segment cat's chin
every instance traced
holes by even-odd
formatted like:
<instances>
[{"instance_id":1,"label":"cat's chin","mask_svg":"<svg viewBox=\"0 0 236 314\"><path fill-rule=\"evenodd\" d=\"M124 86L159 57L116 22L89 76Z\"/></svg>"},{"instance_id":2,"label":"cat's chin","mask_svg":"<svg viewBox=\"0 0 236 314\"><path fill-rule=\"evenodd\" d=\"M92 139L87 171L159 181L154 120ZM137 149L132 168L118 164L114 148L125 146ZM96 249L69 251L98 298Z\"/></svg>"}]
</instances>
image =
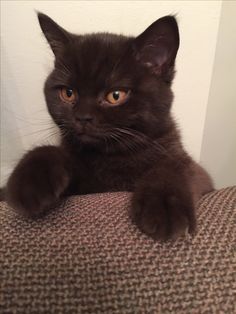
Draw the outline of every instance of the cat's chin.
<instances>
[{"instance_id":1,"label":"cat's chin","mask_svg":"<svg viewBox=\"0 0 236 314\"><path fill-rule=\"evenodd\" d=\"M76 137L78 141L78 142L84 146L91 147L98 147L103 146L101 138L85 133L80 132L82 133L76 133Z\"/></svg>"},{"instance_id":2,"label":"cat's chin","mask_svg":"<svg viewBox=\"0 0 236 314\"><path fill-rule=\"evenodd\" d=\"M83 133L81 133L77 135L79 141L83 143L94 143L99 141L94 137L93 137L90 135Z\"/></svg>"},{"instance_id":3,"label":"cat's chin","mask_svg":"<svg viewBox=\"0 0 236 314\"><path fill-rule=\"evenodd\" d=\"M80 145L80 147L84 148L86 150L94 150L99 152L108 154L113 153L111 154L116 153L119 151L121 151L120 147L116 147L118 146L114 144L112 145L108 145L107 141L104 141L104 139L100 137L97 137L83 133L84 134L81 134L77 135L77 140Z\"/></svg>"}]
</instances>

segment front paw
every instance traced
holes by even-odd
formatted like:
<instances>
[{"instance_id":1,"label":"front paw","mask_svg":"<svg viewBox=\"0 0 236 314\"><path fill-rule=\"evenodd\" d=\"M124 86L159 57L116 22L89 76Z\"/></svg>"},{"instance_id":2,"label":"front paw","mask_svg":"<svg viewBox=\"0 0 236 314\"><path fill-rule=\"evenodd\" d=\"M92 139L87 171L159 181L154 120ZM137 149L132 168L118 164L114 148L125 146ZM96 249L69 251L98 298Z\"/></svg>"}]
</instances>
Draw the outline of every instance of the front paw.
<instances>
[{"instance_id":1,"label":"front paw","mask_svg":"<svg viewBox=\"0 0 236 314\"><path fill-rule=\"evenodd\" d=\"M144 193L140 192L134 194L132 209L132 219L143 232L155 239L165 240L170 239L174 239L188 231L190 233L194 233L196 224L195 222L194 207L190 195L184 195L173 193L150 193L150 191Z\"/></svg>"},{"instance_id":2,"label":"front paw","mask_svg":"<svg viewBox=\"0 0 236 314\"><path fill-rule=\"evenodd\" d=\"M24 156L13 172L8 181L6 189L6 195L7 201L12 207L28 216L37 216L51 208L58 200L68 185L69 179L68 173L65 168L63 159L58 148L49 146L35 149Z\"/></svg>"}]
</instances>

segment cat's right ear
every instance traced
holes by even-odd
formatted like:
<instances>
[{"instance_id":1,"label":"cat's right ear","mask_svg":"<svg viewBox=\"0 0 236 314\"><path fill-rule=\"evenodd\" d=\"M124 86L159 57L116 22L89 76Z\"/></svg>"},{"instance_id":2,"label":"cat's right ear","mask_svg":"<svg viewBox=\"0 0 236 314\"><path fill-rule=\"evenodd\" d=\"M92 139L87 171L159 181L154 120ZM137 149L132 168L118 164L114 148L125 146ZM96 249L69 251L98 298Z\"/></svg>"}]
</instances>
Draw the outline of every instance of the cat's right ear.
<instances>
[{"instance_id":1,"label":"cat's right ear","mask_svg":"<svg viewBox=\"0 0 236 314\"><path fill-rule=\"evenodd\" d=\"M38 18L40 26L51 48L53 52L56 57L61 54L64 49L65 46L69 43L70 39L69 33L61 27L49 17L46 15L42 13L38 12Z\"/></svg>"}]
</instances>

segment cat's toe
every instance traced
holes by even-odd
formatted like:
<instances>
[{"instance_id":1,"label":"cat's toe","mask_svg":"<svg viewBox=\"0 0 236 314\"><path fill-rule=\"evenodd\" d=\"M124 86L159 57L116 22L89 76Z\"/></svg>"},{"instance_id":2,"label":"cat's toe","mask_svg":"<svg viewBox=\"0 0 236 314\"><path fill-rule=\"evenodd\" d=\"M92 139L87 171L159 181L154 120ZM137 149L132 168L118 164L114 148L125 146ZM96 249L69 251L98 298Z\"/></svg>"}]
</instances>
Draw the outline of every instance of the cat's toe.
<instances>
[{"instance_id":1,"label":"cat's toe","mask_svg":"<svg viewBox=\"0 0 236 314\"><path fill-rule=\"evenodd\" d=\"M44 190L40 190L35 188L35 186L27 187L21 187L21 189L16 189L8 191L7 200L10 206L25 216L32 217L36 217L41 215L47 211L54 203L56 199L52 193L47 188L46 183Z\"/></svg>"},{"instance_id":2,"label":"cat's toe","mask_svg":"<svg viewBox=\"0 0 236 314\"><path fill-rule=\"evenodd\" d=\"M133 220L138 227L142 231L153 238L159 240L163 240L174 239L188 232L192 233L195 228L195 221L193 212L193 208L188 204L187 206L183 204L175 197L169 197L164 199L157 196L147 199L137 200L133 203L132 212L132 216Z\"/></svg>"},{"instance_id":3,"label":"cat's toe","mask_svg":"<svg viewBox=\"0 0 236 314\"><path fill-rule=\"evenodd\" d=\"M32 171L33 175L29 172L23 175L18 173L14 173L10 178L7 185L6 194L6 198L9 205L16 210L22 214L26 216L32 217L36 217L40 216L49 210L57 204L64 190L68 183L69 179L67 175L61 171L53 171L52 167L47 170L49 171L43 173L37 170Z\"/></svg>"}]
</instances>

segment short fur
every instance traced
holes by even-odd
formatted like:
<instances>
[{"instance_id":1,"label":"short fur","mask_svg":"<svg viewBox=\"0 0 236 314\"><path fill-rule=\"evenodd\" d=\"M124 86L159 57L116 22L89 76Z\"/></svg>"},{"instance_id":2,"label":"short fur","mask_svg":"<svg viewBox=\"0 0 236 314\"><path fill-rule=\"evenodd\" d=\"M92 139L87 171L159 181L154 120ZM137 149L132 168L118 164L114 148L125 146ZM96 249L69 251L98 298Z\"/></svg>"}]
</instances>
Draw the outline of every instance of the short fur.
<instances>
[{"instance_id":1,"label":"short fur","mask_svg":"<svg viewBox=\"0 0 236 314\"><path fill-rule=\"evenodd\" d=\"M209 176L183 149L178 131L170 113L173 96L171 89L171 84L174 74L174 64L179 44L179 35L177 23L173 16L166 16L156 21L144 32L136 38L106 33L99 33L80 36L68 33L46 15L38 13L39 23L55 55L55 68L46 81L44 91L49 112L61 132L61 146L45 146L36 148L26 154L15 168L8 181L5 192L7 200L12 207L31 216L38 216L54 206L64 196L112 191L133 191L131 217L141 230L156 239L165 239L182 234L187 228L191 234L196 226L194 210L195 203L202 195L213 189ZM118 106L108 105L105 98L108 93L115 90L130 91L126 102ZM59 90L64 86L77 90L79 97L74 105L64 103L59 96Z\"/></svg>"}]
</instances>

